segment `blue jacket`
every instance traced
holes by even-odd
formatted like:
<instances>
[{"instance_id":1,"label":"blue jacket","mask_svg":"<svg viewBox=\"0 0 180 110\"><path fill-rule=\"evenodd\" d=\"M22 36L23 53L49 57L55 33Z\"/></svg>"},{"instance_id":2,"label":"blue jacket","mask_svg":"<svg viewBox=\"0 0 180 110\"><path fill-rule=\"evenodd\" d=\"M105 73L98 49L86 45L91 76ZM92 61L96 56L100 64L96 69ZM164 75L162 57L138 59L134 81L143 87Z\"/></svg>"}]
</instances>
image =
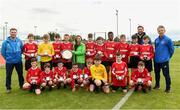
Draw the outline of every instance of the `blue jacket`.
<instances>
[{"instance_id":1,"label":"blue jacket","mask_svg":"<svg viewBox=\"0 0 180 110\"><path fill-rule=\"evenodd\" d=\"M6 63L19 63L22 59L22 55L21 57L22 53L23 44L22 41L18 38L17 38L14 40L12 40L9 36L3 43L2 45L1 52L2 55L6 61Z\"/></svg>"},{"instance_id":2,"label":"blue jacket","mask_svg":"<svg viewBox=\"0 0 180 110\"><path fill-rule=\"evenodd\" d=\"M174 47L173 43L171 39L165 35L161 38L159 37L155 39L155 57L154 59L156 63L162 63L168 61L169 61L172 56L174 52Z\"/></svg>"}]
</instances>

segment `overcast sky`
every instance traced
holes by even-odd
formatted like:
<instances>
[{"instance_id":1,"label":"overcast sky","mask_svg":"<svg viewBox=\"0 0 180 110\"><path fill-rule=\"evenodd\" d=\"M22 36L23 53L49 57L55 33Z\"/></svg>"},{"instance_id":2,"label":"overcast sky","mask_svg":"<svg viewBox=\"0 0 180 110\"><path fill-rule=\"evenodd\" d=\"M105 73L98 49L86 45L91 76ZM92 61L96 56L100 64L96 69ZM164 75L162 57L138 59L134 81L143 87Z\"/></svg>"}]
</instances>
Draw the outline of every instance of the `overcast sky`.
<instances>
[{"instance_id":1,"label":"overcast sky","mask_svg":"<svg viewBox=\"0 0 180 110\"><path fill-rule=\"evenodd\" d=\"M34 33L35 31L34 26L37 26L37 34L41 35L50 31L54 31L57 29L61 34L68 33L73 33L82 35L85 39L88 33L113 31L116 36L116 14L115 10L118 9L119 11L119 34L125 34L128 36L130 35L129 30L129 17L132 21L132 33L136 33L136 27L139 25L143 25L147 33L151 35L153 40L157 34L156 29L159 24L163 24L166 27L167 33L171 38L176 39L180 39L180 4L179 0L0 0L0 26L1 31L0 38L2 37L2 27L7 20L8 24L8 27L14 27L18 28L19 34L21 36L25 36L29 33ZM103 35L102 33L98 35Z\"/></svg>"}]
</instances>

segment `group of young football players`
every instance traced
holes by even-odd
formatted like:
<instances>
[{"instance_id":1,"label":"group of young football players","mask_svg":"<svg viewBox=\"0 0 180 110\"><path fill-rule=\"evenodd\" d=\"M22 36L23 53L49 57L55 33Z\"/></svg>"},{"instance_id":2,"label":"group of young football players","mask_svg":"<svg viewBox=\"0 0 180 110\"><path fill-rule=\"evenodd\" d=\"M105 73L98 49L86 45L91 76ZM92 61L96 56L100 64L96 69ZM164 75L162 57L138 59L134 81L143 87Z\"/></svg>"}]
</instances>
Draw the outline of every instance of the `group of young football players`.
<instances>
[{"instance_id":1,"label":"group of young football players","mask_svg":"<svg viewBox=\"0 0 180 110\"><path fill-rule=\"evenodd\" d=\"M68 34L63 35L65 40L61 41L59 34L55 34L53 43L50 42L50 37L47 33L43 37L43 43L39 44L35 43L33 34L28 34L28 42L24 44L23 51L24 56L25 54L25 68L27 71L26 79L26 83L23 85L23 89L29 90L35 92L37 95L47 88L51 90L54 88L60 89L62 87L64 88L71 87L73 92L80 88L84 88L88 91L93 92L93 91L98 92L102 90L104 93L116 92L120 87L125 94L129 89L135 89L135 91L141 90L146 93L148 89L151 90L152 76L151 78L152 64L152 60L154 56L154 51L153 47L149 42L150 38L146 34L143 38L143 44L138 44L138 40L137 36L132 35L132 42L130 45L126 40L126 35L120 35L120 42L113 42L113 36L114 38L113 32L108 32L108 40L105 41L102 37L98 37L94 42L92 34L88 34L88 40L85 44L86 48L86 53L84 53L86 56L86 67L80 68L77 63L73 63L73 59L64 59L61 53L65 50L74 51L73 43L69 41L70 37ZM41 57L40 63L41 67L38 67L37 55ZM129 68L131 68L131 72L129 72Z\"/></svg>"}]
</instances>

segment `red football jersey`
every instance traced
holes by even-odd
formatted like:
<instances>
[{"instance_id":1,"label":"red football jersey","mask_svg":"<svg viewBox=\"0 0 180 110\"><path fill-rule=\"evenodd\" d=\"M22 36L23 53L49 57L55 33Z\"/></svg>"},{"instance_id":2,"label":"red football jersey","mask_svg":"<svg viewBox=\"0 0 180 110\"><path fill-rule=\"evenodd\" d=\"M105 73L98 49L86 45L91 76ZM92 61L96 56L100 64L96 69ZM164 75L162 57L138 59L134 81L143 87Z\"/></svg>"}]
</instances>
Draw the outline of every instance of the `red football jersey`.
<instances>
[{"instance_id":1,"label":"red football jersey","mask_svg":"<svg viewBox=\"0 0 180 110\"><path fill-rule=\"evenodd\" d=\"M112 82L114 86L126 86L127 82L128 70L127 64L126 63L122 61L121 63L116 63L118 62L113 63L112 68ZM121 78L121 80L119 79L117 78Z\"/></svg>"},{"instance_id":2,"label":"red football jersey","mask_svg":"<svg viewBox=\"0 0 180 110\"><path fill-rule=\"evenodd\" d=\"M27 72L26 79L27 82L30 83L31 83L32 80L35 80L37 83L39 85L41 81L41 72L42 72L40 68L39 67L35 68L35 69L31 67Z\"/></svg>"},{"instance_id":3,"label":"red football jersey","mask_svg":"<svg viewBox=\"0 0 180 110\"><path fill-rule=\"evenodd\" d=\"M59 62L61 57L61 52L60 54L61 50L61 43L59 42L53 42L53 45L52 43L55 53L52 60L54 62Z\"/></svg>"},{"instance_id":4,"label":"red football jersey","mask_svg":"<svg viewBox=\"0 0 180 110\"><path fill-rule=\"evenodd\" d=\"M104 45L105 45L105 50L104 54L106 58L106 59L108 62L110 57L111 57L113 58L109 60L111 61L115 61L116 49L116 42L112 41L106 41Z\"/></svg>"},{"instance_id":5,"label":"red football jersey","mask_svg":"<svg viewBox=\"0 0 180 110\"><path fill-rule=\"evenodd\" d=\"M86 59L91 58L93 59L96 53L95 47L95 43L93 41L89 42L91 41L87 41L86 46Z\"/></svg>"},{"instance_id":6,"label":"red football jersey","mask_svg":"<svg viewBox=\"0 0 180 110\"><path fill-rule=\"evenodd\" d=\"M129 51L129 44L128 43L124 43L120 42L121 43L118 43L116 48L118 49L116 49L117 51L118 52L122 55L122 61L126 62L127 63L128 63Z\"/></svg>"},{"instance_id":7,"label":"red football jersey","mask_svg":"<svg viewBox=\"0 0 180 110\"><path fill-rule=\"evenodd\" d=\"M89 70L86 66L84 69L84 74L87 74L90 78L91 76L90 68Z\"/></svg>"},{"instance_id":8,"label":"red football jersey","mask_svg":"<svg viewBox=\"0 0 180 110\"><path fill-rule=\"evenodd\" d=\"M71 42L65 43L67 42L63 42L61 46L61 53L65 50L73 50L73 44ZM62 58L62 60L64 63L68 62L72 62L72 59L68 60Z\"/></svg>"},{"instance_id":9,"label":"red football jersey","mask_svg":"<svg viewBox=\"0 0 180 110\"><path fill-rule=\"evenodd\" d=\"M41 80L42 82L46 82L47 80L48 79L52 81L54 80L54 76L55 76L53 72L54 71L49 71L51 72L47 73L44 71L41 73L42 77L41 75Z\"/></svg>"},{"instance_id":10,"label":"red football jersey","mask_svg":"<svg viewBox=\"0 0 180 110\"><path fill-rule=\"evenodd\" d=\"M37 51L38 47L36 43L25 43L23 47L23 52L25 53L33 55L31 56L34 57L34 54L38 52ZM30 59L30 57L25 55L25 59L28 60Z\"/></svg>"},{"instance_id":11,"label":"red football jersey","mask_svg":"<svg viewBox=\"0 0 180 110\"><path fill-rule=\"evenodd\" d=\"M129 45L129 56L139 56L140 54L140 44L133 44Z\"/></svg>"},{"instance_id":12,"label":"red football jersey","mask_svg":"<svg viewBox=\"0 0 180 110\"><path fill-rule=\"evenodd\" d=\"M75 80L77 80L81 78L82 76L82 70L79 68L77 72L74 72L72 69L70 72L70 77L72 81L71 83L71 87L74 88L75 86Z\"/></svg>"},{"instance_id":13,"label":"red football jersey","mask_svg":"<svg viewBox=\"0 0 180 110\"><path fill-rule=\"evenodd\" d=\"M65 79L67 78L67 73L66 75L67 70L66 67L64 67L61 69L60 69L57 67L55 67L54 70L54 74L58 76L59 77L61 77Z\"/></svg>"},{"instance_id":14,"label":"red football jersey","mask_svg":"<svg viewBox=\"0 0 180 110\"><path fill-rule=\"evenodd\" d=\"M152 45L148 44L146 44L148 45L144 44L140 46L140 57L142 60L145 56L146 57L152 60L154 56L154 49Z\"/></svg>"},{"instance_id":15,"label":"red football jersey","mask_svg":"<svg viewBox=\"0 0 180 110\"><path fill-rule=\"evenodd\" d=\"M143 81L145 83L150 80L151 82L152 80L152 78L150 74L146 68L145 68L143 72L139 72L139 71L137 68L131 75L131 80L134 80L132 81L137 82L138 78L141 78Z\"/></svg>"},{"instance_id":16,"label":"red football jersey","mask_svg":"<svg viewBox=\"0 0 180 110\"><path fill-rule=\"evenodd\" d=\"M101 61L105 61L106 58L104 54L105 50L105 45L103 43L102 45L96 44L95 46L96 54L102 53L100 54L102 54Z\"/></svg>"}]
</instances>

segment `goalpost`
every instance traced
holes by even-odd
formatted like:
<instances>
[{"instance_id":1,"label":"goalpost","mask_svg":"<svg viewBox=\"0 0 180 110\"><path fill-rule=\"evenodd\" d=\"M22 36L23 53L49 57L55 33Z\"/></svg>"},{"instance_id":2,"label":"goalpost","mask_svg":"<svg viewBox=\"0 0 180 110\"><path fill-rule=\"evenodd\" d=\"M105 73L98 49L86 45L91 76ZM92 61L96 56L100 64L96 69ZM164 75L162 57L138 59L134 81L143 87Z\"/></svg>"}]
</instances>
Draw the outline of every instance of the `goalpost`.
<instances>
[{"instance_id":1,"label":"goalpost","mask_svg":"<svg viewBox=\"0 0 180 110\"><path fill-rule=\"evenodd\" d=\"M106 36L106 32L94 32L94 40L96 40L96 38L100 36L104 38L106 40L107 39Z\"/></svg>"}]
</instances>

